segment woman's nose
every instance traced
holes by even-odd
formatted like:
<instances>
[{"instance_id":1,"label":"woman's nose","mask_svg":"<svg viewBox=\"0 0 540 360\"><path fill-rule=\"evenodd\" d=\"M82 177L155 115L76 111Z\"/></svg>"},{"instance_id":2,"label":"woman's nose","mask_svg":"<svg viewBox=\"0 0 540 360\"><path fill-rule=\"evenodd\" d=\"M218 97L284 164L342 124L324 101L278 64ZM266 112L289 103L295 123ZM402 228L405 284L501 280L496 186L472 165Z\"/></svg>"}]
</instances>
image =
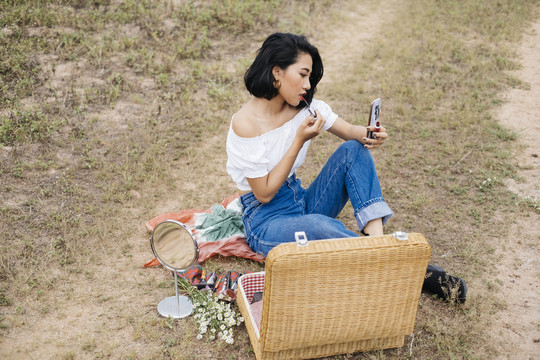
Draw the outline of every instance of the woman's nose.
<instances>
[{"instance_id":1,"label":"woman's nose","mask_svg":"<svg viewBox=\"0 0 540 360\"><path fill-rule=\"evenodd\" d=\"M307 78L304 80L303 89L308 90L312 87L311 86L310 83L309 78Z\"/></svg>"}]
</instances>

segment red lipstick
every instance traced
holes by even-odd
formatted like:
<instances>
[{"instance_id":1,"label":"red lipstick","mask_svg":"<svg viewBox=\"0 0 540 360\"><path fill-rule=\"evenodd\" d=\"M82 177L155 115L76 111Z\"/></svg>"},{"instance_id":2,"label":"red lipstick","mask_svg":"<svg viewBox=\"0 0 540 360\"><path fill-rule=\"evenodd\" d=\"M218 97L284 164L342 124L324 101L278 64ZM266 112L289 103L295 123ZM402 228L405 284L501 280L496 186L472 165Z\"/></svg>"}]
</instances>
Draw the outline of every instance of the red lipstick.
<instances>
[{"instance_id":1,"label":"red lipstick","mask_svg":"<svg viewBox=\"0 0 540 360\"><path fill-rule=\"evenodd\" d=\"M303 100L306 105L309 112L313 117L315 119L317 119L317 116L315 112L313 111L312 110L309 104L302 95L301 97L300 95L302 102Z\"/></svg>"}]
</instances>

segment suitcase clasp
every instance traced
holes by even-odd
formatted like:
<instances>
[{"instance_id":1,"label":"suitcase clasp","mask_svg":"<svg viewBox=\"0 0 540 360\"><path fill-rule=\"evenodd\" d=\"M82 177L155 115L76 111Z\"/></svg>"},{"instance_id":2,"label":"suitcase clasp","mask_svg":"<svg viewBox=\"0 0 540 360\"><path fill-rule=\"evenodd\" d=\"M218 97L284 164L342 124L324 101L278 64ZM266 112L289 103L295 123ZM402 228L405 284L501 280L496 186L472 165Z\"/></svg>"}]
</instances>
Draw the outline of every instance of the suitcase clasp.
<instances>
[{"instance_id":1,"label":"suitcase clasp","mask_svg":"<svg viewBox=\"0 0 540 360\"><path fill-rule=\"evenodd\" d=\"M401 241L408 240L408 234L405 232L401 231L397 231L393 233L394 238L396 238L398 240L403 240Z\"/></svg>"},{"instance_id":2,"label":"suitcase clasp","mask_svg":"<svg viewBox=\"0 0 540 360\"><path fill-rule=\"evenodd\" d=\"M295 233L295 239L298 246L307 246L308 244L308 240L306 235L304 231L298 231L296 232Z\"/></svg>"}]
</instances>

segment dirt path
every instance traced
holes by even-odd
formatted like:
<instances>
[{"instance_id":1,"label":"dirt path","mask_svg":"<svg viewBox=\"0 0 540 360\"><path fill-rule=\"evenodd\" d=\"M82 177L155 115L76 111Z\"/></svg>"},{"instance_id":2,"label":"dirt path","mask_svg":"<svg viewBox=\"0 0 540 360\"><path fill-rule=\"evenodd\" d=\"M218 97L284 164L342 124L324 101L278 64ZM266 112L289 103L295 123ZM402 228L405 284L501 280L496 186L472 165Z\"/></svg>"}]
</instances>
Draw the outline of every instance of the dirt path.
<instances>
[{"instance_id":1,"label":"dirt path","mask_svg":"<svg viewBox=\"0 0 540 360\"><path fill-rule=\"evenodd\" d=\"M536 21L525 35L519 50L523 68L515 72L516 76L529 85L526 89L518 88L508 91L505 95L506 102L497 113L500 123L518 134L518 140L521 145L520 151L517 155L519 160L521 181L510 180L506 183L510 189L521 196L540 200L540 101L540 60L540 21Z\"/></svg>"},{"instance_id":2,"label":"dirt path","mask_svg":"<svg viewBox=\"0 0 540 360\"><path fill-rule=\"evenodd\" d=\"M498 295L501 302L506 304L506 309L496 315L491 336L493 347L499 350L502 358L513 359L533 359L540 351L538 340L540 336L540 294L538 288L538 250L540 226L537 219L517 218L510 231L516 235L504 251L502 260L498 269L497 279L503 284ZM517 77L530 84L530 89L513 89L503 96L508 100L497 113L502 125L518 133L518 140L521 145L519 154L522 182L508 181L509 188L524 197L540 200L540 132L540 61L540 20L530 30L524 38L519 50L523 69L516 72ZM391 1L386 1L374 9L356 5L341 9L339 16L340 27L330 27L317 42L325 61L325 76L321 83L330 88L338 81L337 75L347 73L347 66L352 66L356 57L360 57L373 37L383 25L381 19L389 20L393 18Z\"/></svg>"},{"instance_id":3,"label":"dirt path","mask_svg":"<svg viewBox=\"0 0 540 360\"><path fill-rule=\"evenodd\" d=\"M532 218L517 217L511 227L511 233L515 234L504 251L504 257L500 264L498 278L503 284L500 295L501 300L507 305L505 311L501 311L495 323L493 337L494 341L499 343L501 352L512 350L511 358L520 359L535 359L540 353L540 295L538 283L539 264L540 224L538 217ZM523 198L530 198L540 202L540 101L540 22L540 18L526 33L518 50L523 68L514 74L530 86L526 89L512 89L505 94L506 103L496 112L498 119L502 125L517 133L520 146L517 156L520 167L519 174L521 181L507 180L508 188Z\"/></svg>"}]
</instances>

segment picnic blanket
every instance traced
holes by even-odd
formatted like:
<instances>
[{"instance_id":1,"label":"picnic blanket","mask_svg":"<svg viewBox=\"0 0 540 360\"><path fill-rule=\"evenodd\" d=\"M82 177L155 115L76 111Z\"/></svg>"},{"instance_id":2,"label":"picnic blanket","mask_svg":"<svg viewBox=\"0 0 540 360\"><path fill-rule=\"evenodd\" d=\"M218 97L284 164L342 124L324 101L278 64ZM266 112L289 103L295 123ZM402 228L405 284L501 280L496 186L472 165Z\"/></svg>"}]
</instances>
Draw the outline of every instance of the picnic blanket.
<instances>
[{"instance_id":1,"label":"picnic blanket","mask_svg":"<svg viewBox=\"0 0 540 360\"><path fill-rule=\"evenodd\" d=\"M224 256L234 256L246 258L260 262L264 262L265 257L252 251L246 241L245 230L242 221L242 212L238 193L224 199L221 203L213 205L211 208L203 210L197 209L187 209L172 213L166 213L155 217L147 222L146 227L149 232L152 232L156 225L165 220L175 220L185 224L189 228L191 229L199 247L199 254L198 263L202 262L214 255L218 254ZM155 266L160 264L156 258L144 264L144 267Z\"/></svg>"}]
</instances>

